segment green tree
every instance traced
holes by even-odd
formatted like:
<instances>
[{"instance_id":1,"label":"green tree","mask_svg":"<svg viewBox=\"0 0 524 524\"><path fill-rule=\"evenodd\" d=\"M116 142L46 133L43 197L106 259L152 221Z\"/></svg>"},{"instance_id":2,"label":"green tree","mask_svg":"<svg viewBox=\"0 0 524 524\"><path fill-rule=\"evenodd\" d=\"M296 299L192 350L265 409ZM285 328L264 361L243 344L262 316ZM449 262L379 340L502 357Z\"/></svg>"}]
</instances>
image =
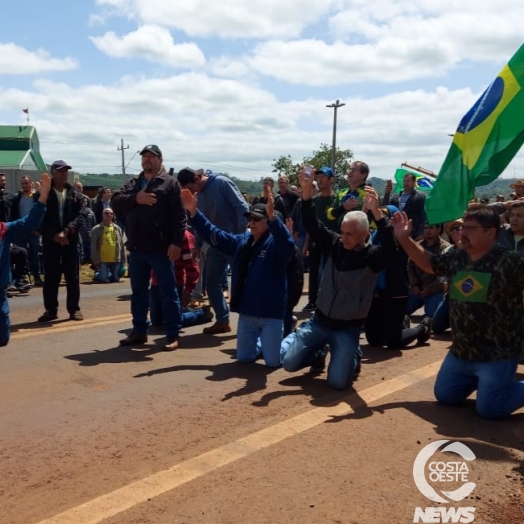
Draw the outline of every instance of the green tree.
<instances>
[{"instance_id":1,"label":"green tree","mask_svg":"<svg viewBox=\"0 0 524 524\"><path fill-rule=\"evenodd\" d=\"M335 153L335 179L334 188L340 188L346 186L346 174L353 157L353 153L351 150L347 149L342 150L337 147ZM304 162L313 165L317 169L323 166L331 166L332 156L332 146L324 143L322 143L318 151L313 151L312 156L308 157L304 157Z\"/></svg>"},{"instance_id":2,"label":"green tree","mask_svg":"<svg viewBox=\"0 0 524 524\"><path fill-rule=\"evenodd\" d=\"M285 175L289 178L291 184L298 184L298 172L300 167L299 163L294 164L290 155L285 156L281 156L277 159L273 159L273 163L271 165L273 173L277 173L278 177Z\"/></svg>"}]
</instances>

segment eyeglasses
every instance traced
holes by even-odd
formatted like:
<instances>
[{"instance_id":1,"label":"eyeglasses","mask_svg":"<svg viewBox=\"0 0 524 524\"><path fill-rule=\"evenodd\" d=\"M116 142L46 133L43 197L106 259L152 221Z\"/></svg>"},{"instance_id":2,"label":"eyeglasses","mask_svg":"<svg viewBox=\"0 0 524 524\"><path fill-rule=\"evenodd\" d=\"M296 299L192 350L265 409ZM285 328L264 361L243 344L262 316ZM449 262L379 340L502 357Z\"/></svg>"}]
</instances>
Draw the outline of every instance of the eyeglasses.
<instances>
[{"instance_id":1,"label":"eyeglasses","mask_svg":"<svg viewBox=\"0 0 524 524\"><path fill-rule=\"evenodd\" d=\"M453 232L458 232L462 231L462 226L454 226L450 228L450 231Z\"/></svg>"},{"instance_id":2,"label":"eyeglasses","mask_svg":"<svg viewBox=\"0 0 524 524\"><path fill-rule=\"evenodd\" d=\"M113 213L111 212L105 212L102 214L106 215L113 216Z\"/></svg>"},{"instance_id":3,"label":"eyeglasses","mask_svg":"<svg viewBox=\"0 0 524 524\"><path fill-rule=\"evenodd\" d=\"M455 230L462 231L467 232L465 233L470 233L478 229L489 229L489 227L483 226L471 226L467 225L469 226L455 226L455 228L451 228L451 231Z\"/></svg>"},{"instance_id":4,"label":"eyeglasses","mask_svg":"<svg viewBox=\"0 0 524 524\"><path fill-rule=\"evenodd\" d=\"M257 217L252 215L248 217L248 221L259 222L263 220L263 218L261 217Z\"/></svg>"}]
</instances>

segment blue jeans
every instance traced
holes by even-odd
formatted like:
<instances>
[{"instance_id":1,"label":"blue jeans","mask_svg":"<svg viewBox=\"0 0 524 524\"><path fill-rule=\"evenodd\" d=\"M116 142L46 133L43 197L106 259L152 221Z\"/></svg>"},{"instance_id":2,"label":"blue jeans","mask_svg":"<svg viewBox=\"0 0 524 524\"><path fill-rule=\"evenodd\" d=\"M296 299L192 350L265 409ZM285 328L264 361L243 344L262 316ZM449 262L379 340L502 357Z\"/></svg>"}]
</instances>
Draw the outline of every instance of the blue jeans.
<instances>
[{"instance_id":1,"label":"blue jeans","mask_svg":"<svg viewBox=\"0 0 524 524\"><path fill-rule=\"evenodd\" d=\"M436 310L433 318L433 322L432 331L437 334L443 333L445 331L450 328L450 323L449 298L449 294L447 294L439 305Z\"/></svg>"},{"instance_id":2,"label":"blue jeans","mask_svg":"<svg viewBox=\"0 0 524 524\"><path fill-rule=\"evenodd\" d=\"M159 288L155 285L151 285L149 292L149 298L150 318L152 326L159 326L163 324L162 306ZM205 319L205 314L203 308L198 308L185 311L181 310L181 327L188 327L203 324ZM179 297L180 296L183 288L177 287Z\"/></svg>"},{"instance_id":3,"label":"blue jeans","mask_svg":"<svg viewBox=\"0 0 524 524\"><path fill-rule=\"evenodd\" d=\"M95 273L95 279L102 282L120 282L120 271L121 263L117 262L113 263L101 262L97 273Z\"/></svg>"},{"instance_id":4,"label":"blue jeans","mask_svg":"<svg viewBox=\"0 0 524 524\"><path fill-rule=\"evenodd\" d=\"M410 290L407 310L407 314L410 315L412 314L421 307L424 306L424 314L429 317L433 318L434 315L437 308L442 301L444 297L444 293L440 292L424 297L418 295L414 295Z\"/></svg>"},{"instance_id":5,"label":"blue jeans","mask_svg":"<svg viewBox=\"0 0 524 524\"><path fill-rule=\"evenodd\" d=\"M524 405L524 381L516 382L516 372L518 364L518 358L493 362L470 361L456 357L449 352L445 358L438 373L434 389L434 393L438 402L449 405L457 405L466 399L473 391L477 390L476 408L479 415L484 418L495 419L503 418Z\"/></svg>"},{"instance_id":6,"label":"blue jeans","mask_svg":"<svg viewBox=\"0 0 524 524\"><path fill-rule=\"evenodd\" d=\"M152 268L156 274L162 308L163 322L167 338L177 337L181 326L180 303L177 290L173 265L165 253L155 253L135 250L130 253L129 260L129 267L132 293L131 300L131 311L133 319L133 333L146 335L148 327L149 293L149 286Z\"/></svg>"},{"instance_id":7,"label":"blue jeans","mask_svg":"<svg viewBox=\"0 0 524 524\"><path fill-rule=\"evenodd\" d=\"M293 372L311 365L316 352L323 349L325 345L329 345L331 356L329 364L327 377L329 385L335 389L345 389L352 381L357 363L363 355L359 346L360 328L354 327L338 330L332 330L319 323L314 315L309 321L301 325L297 332L289 334L281 343L281 359L284 370Z\"/></svg>"},{"instance_id":8,"label":"blue jeans","mask_svg":"<svg viewBox=\"0 0 524 524\"><path fill-rule=\"evenodd\" d=\"M239 317L237 331L237 360L241 362L254 362L261 353L267 366L272 368L280 366L280 348L282 340L283 326L283 320L264 317L256 317L240 314Z\"/></svg>"},{"instance_id":9,"label":"blue jeans","mask_svg":"<svg viewBox=\"0 0 524 524\"><path fill-rule=\"evenodd\" d=\"M222 323L229 323L229 309L223 294L222 283L227 266L231 261L231 257L225 255L220 252L214 247L210 247L207 252L206 256L205 271L205 283L209 300L215 312L217 322Z\"/></svg>"},{"instance_id":10,"label":"blue jeans","mask_svg":"<svg viewBox=\"0 0 524 524\"><path fill-rule=\"evenodd\" d=\"M8 344L10 337L10 328L9 305L6 291L3 286L0 286L0 346L5 346Z\"/></svg>"}]
</instances>

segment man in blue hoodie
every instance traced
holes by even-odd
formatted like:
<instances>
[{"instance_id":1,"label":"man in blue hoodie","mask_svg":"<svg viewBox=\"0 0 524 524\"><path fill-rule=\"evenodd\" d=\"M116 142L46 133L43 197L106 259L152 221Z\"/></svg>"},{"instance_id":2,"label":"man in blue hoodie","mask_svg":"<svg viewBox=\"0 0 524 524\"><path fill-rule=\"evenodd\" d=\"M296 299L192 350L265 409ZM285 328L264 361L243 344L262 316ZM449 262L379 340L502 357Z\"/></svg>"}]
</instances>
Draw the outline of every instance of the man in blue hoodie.
<instances>
[{"instance_id":1,"label":"man in blue hoodie","mask_svg":"<svg viewBox=\"0 0 524 524\"><path fill-rule=\"evenodd\" d=\"M241 234L245 232L247 224L246 214L249 208L244 198L233 181L224 176L205 172L201 169L195 171L190 168L184 168L178 174L178 180L182 188L186 188L192 193L196 193L199 210L207 217L209 221L222 231L233 234ZM216 318L215 324L202 331L207 334L216 334L230 332L229 311L222 289L222 282L227 266L231 262L231 258L211 242L206 253L205 273L204 277L209 300L215 312ZM198 231L195 237L196 257L202 255L203 240Z\"/></svg>"},{"instance_id":2,"label":"man in blue hoodie","mask_svg":"<svg viewBox=\"0 0 524 524\"><path fill-rule=\"evenodd\" d=\"M252 362L262 355L268 367L280 367L280 346L282 339L283 323L287 302L287 265L294 253L295 245L292 237L286 226L275 213L273 196L268 192L266 204L255 204L245 214L250 226L250 231L235 235L224 231L210 223L201 211L197 210L197 195L185 188L182 192L182 200L190 216L189 223L202 238L222 253L232 258L232 287L230 304L231 310L240 314L237 335L237 359L242 362Z\"/></svg>"},{"instance_id":3,"label":"man in blue hoodie","mask_svg":"<svg viewBox=\"0 0 524 524\"><path fill-rule=\"evenodd\" d=\"M33 205L29 213L22 218L11 222L0 222L0 346L7 346L10 336L10 330L9 307L6 288L11 281L10 244L26 236L39 227L45 213L47 200L51 186L51 181L49 175L45 173L42 179L40 191L38 199Z\"/></svg>"}]
</instances>

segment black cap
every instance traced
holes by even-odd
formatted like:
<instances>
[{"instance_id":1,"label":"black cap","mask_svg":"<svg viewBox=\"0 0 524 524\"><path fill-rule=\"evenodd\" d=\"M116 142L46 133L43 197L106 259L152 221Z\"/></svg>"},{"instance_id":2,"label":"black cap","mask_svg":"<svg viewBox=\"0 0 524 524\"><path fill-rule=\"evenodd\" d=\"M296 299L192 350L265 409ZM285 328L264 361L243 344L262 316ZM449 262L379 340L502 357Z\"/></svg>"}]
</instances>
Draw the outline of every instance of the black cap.
<instances>
[{"instance_id":1,"label":"black cap","mask_svg":"<svg viewBox=\"0 0 524 524\"><path fill-rule=\"evenodd\" d=\"M266 204L260 203L259 203L250 207L249 211L244 213L244 216L247 217L253 216L259 218L267 218L267 213Z\"/></svg>"},{"instance_id":2,"label":"black cap","mask_svg":"<svg viewBox=\"0 0 524 524\"><path fill-rule=\"evenodd\" d=\"M140 155L142 155L146 152L150 152L159 157L162 157L162 153L158 146L153 144L149 144L144 147L140 153Z\"/></svg>"}]
</instances>

